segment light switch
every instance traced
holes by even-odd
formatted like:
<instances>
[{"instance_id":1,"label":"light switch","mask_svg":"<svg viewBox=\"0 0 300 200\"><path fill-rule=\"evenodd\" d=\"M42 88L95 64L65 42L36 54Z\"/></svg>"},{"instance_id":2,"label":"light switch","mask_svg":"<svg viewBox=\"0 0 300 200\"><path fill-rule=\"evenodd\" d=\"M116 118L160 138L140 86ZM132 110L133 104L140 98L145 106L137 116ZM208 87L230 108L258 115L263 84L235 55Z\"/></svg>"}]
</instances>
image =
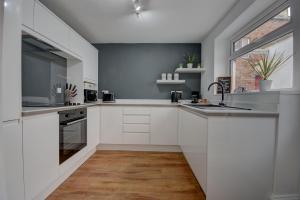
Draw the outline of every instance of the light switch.
<instances>
[{"instance_id":1,"label":"light switch","mask_svg":"<svg viewBox=\"0 0 300 200\"><path fill-rule=\"evenodd\" d=\"M60 94L62 93L62 88L57 88L56 91L59 95Z\"/></svg>"}]
</instances>

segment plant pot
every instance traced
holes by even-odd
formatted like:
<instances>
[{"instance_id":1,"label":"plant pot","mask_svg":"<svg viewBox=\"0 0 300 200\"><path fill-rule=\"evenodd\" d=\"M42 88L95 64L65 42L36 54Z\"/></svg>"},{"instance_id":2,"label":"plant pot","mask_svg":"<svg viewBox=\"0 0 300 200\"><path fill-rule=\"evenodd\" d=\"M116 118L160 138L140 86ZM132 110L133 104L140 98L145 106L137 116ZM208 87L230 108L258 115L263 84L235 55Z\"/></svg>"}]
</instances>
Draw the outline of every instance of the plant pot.
<instances>
[{"instance_id":1,"label":"plant pot","mask_svg":"<svg viewBox=\"0 0 300 200\"><path fill-rule=\"evenodd\" d=\"M273 80L260 80L260 91L269 91L271 89L272 81Z\"/></svg>"},{"instance_id":2,"label":"plant pot","mask_svg":"<svg viewBox=\"0 0 300 200\"><path fill-rule=\"evenodd\" d=\"M193 63L187 63L187 68L193 68Z\"/></svg>"}]
</instances>

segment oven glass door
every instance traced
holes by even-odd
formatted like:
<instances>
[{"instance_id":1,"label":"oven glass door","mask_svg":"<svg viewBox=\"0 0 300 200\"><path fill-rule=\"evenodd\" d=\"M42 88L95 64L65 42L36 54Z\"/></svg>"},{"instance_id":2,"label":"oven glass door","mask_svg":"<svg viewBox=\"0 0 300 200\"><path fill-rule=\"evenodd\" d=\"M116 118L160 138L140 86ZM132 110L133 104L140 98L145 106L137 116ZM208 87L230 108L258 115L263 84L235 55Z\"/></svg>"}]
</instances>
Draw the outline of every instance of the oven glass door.
<instances>
[{"instance_id":1,"label":"oven glass door","mask_svg":"<svg viewBox=\"0 0 300 200\"><path fill-rule=\"evenodd\" d=\"M87 145L87 123L86 118L85 118L74 121L75 122L70 122L64 125L60 125L60 164L75 154Z\"/></svg>"}]
</instances>

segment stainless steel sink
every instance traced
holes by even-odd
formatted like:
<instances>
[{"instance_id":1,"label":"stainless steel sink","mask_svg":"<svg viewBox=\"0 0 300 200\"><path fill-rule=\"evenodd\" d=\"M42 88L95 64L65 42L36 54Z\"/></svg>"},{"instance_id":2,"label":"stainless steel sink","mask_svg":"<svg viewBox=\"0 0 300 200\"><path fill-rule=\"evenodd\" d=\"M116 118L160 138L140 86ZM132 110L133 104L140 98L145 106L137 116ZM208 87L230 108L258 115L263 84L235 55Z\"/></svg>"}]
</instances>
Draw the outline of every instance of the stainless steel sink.
<instances>
[{"instance_id":1,"label":"stainless steel sink","mask_svg":"<svg viewBox=\"0 0 300 200\"><path fill-rule=\"evenodd\" d=\"M199 109L217 110L253 110L248 108L236 107L228 106L224 105L224 106L212 104L203 105L199 104L186 104L184 105Z\"/></svg>"}]
</instances>

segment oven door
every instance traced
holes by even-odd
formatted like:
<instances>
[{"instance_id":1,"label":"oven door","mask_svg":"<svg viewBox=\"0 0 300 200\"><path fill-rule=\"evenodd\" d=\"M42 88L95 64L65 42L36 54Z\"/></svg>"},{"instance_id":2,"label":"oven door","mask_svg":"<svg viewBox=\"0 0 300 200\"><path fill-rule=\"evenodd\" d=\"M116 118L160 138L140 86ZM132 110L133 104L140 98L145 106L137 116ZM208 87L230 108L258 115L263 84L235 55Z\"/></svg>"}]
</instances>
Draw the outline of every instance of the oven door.
<instances>
[{"instance_id":1,"label":"oven door","mask_svg":"<svg viewBox=\"0 0 300 200\"><path fill-rule=\"evenodd\" d=\"M60 147L59 156L60 164L61 164L69 158L78 152L87 145L87 118L82 118L71 122L65 123L60 124Z\"/></svg>"}]
</instances>

